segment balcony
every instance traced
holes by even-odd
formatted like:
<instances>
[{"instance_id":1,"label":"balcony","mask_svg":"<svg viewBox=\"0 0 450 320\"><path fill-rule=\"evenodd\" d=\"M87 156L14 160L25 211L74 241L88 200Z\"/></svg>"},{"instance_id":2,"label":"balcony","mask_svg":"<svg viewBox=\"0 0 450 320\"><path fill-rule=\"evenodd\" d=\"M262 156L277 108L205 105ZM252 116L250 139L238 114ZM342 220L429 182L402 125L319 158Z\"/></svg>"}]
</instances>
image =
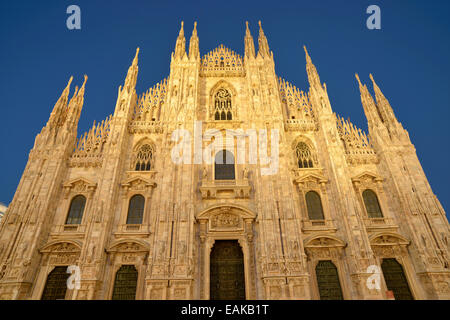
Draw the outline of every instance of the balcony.
<instances>
[{"instance_id":1,"label":"balcony","mask_svg":"<svg viewBox=\"0 0 450 320\"><path fill-rule=\"evenodd\" d=\"M222 180L206 181L202 181L200 188L199 187L203 199L210 199L223 198L227 199L234 198L250 198L250 193L251 187L249 184L248 180L244 179L245 180Z\"/></svg>"},{"instance_id":2,"label":"balcony","mask_svg":"<svg viewBox=\"0 0 450 320\"><path fill-rule=\"evenodd\" d=\"M86 230L86 225L84 224L65 224L63 225L57 225L53 226L50 235L53 236L59 237L63 236L69 236L75 238L83 238Z\"/></svg>"},{"instance_id":3,"label":"balcony","mask_svg":"<svg viewBox=\"0 0 450 320\"><path fill-rule=\"evenodd\" d=\"M385 231L390 229L394 230L393 231L398 229L398 226L394 223L393 219L384 217L379 217L381 218L364 218L364 223L368 231Z\"/></svg>"},{"instance_id":4,"label":"balcony","mask_svg":"<svg viewBox=\"0 0 450 320\"><path fill-rule=\"evenodd\" d=\"M129 235L141 237L148 237L150 234L150 229L148 225L138 224L123 224L118 226L117 230L114 234L116 237L129 236Z\"/></svg>"},{"instance_id":5,"label":"balcony","mask_svg":"<svg viewBox=\"0 0 450 320\"><path fill-rule=\"evenodd\" d=\"M334 224L332 220L311 220L307 219L302 221L303 226L302 227L302 231L306 233L310 232L321 231L331 231L333 232L337 230L334 226Z\"/></svg>"}]
</instances>

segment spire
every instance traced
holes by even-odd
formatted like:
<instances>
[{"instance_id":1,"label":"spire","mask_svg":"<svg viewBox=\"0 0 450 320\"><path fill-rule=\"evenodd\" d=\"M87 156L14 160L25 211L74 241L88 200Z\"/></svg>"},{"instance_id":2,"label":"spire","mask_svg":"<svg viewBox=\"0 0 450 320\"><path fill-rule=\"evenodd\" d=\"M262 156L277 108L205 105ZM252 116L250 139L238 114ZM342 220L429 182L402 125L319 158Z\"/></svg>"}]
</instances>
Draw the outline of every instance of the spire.
<instances>
[{"instance_id":1,"label":"spire","mask_svg":"<svg viewBox=\"0 0 450 320\"><path fill-rule=\"evenodd\" d=\"M259 46L258 51L259 55L260 53L262 57L270 57L270 51L267 39L262 28L262 25L260 20L258 23L260 28L259 29L258 46Z\"/></svg>"},{"instance_id":2,"label":"spire","mask_svg":"<svg viewBox=\"0 0 450 320\"><path fill-rule=\"evenodd\" d=\"M80 89L76 88L73 96L69 102L68 106L67 121L68 126L71 127L76 126L78 123L81 112L84 102L84 100L85 86L88 78L87 75L84 75L84 81Z\"/></svg>"},{"instance_id":3,"label":"spire","mask_svg":"<svg viewBox=\"0 0 450 320\"><path fill-rule=\"evenodd\" d=\"M180 31L178 37L176 41L175 52L175 57L178 58L182 58L185 54L185 45L184 28L183 30L184 23L185 22L181 21L181 26Z\"/></svg>"},{"instance_id":4,"label":"spire","mask_svg":"<svg viewBox=\"0 0 450 320\"><path fill-rule=\"evenodd\" d=\"M355 76L358 82L361 96L361 100L364 110L366 117L368 121L369 130L372 130L373 126L377 127L381 122L375 102L372 96L368 90L366 85L361 83L360 79L357 73L356 72Z\"/></svg>"},{"instance_id":5,"label":"spire","mask_svg":"<svg viewBox=\"0 0 450 320\"><path fill-rule=\"evenodd\" d=\"M124 89L128 91L135 88L136 83L137 79L138 69L138 57L140 49L139 47L138 47L134 58L132 64L129 68L127 74L124 85Z\"/></svg>"},{"instance_id":6,"label":"spire","mask_svg":"<svg viewBox=\"0 0 450 320\"><path fill-rule=\"evenodd\" d=\"M61 122L61 117L64 117L66 110L69 95L70 91L70 87L73 80L73 76L71 76L66 86L58 100L55 104L55 105L51 113L48 123L50 126L54 126Z\"/></svg>"},{"instance_id":7,"label":"spire","mask_svg":"<svg viewBox=\"0 0 450 320\"><path fill-rule=\"evenodd\" d=\"M392 108L389 102L384 95L381 90L376 83L372 75L373 74L369 74L370 78L373 84L373 89L374 89L377 106L381 117L384 123L389 127L398 123Z\"/></svg>"},{"instance_id":8,"label":"spire","mask_svg":"<svg viewBox=\"0 0 450 320\"><path fill-rule=\"evenodd\" d=\"M200 56L199 51L199 39L197 33L197 22L194 22L194 28L190 39L189 48L189 57L192 59L199 59Z\"/></svg>"},{"instance_id":9,"label":"spire","mask_svg":"<svg viewBox=\"0 0 450 320\"><path fill-rule=\"evenodd\" d=\"M306 47L305 45L304 48L306 59L306 69L308 77L309 82L311 87L318 88L318 87L322 88L321 82L316 68L312 61L311 57L310 57Z\"/></svg>"},{"instance_id":10,"label":"spire","mask_svg":"<svg viewBox=\"0 0 450 320\"><path fill-rule=\"evenodd\" d=\"M248 21L246 21L246 31L244 40L245 46L245 56L248 57L255 57L255 51L254 42L253 38L249 29Z\"/></svg>"}]
</instances>

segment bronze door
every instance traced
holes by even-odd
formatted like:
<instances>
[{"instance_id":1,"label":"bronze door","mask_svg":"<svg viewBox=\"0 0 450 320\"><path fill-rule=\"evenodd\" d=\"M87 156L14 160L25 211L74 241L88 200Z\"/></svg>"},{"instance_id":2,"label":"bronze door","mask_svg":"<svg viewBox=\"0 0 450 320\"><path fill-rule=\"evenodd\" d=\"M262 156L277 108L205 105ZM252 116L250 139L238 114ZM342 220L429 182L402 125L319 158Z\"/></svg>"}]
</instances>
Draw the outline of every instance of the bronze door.
<instances>
[{"instance_id":1,"label":"bronze door","mask_svg":"<svg viewBox=\"0 0 450 320\"><path fill-rule=\"evenodd\" d=\"M245 300L245 282L243 256L241 248L237 240L220 240L215 242L210 258L210 300Z\"/></svg>"},{"instance_id":2,"label":"bronze door","mask_svg":"<svg viewBox=\"0 0 450 320\"><path fill-rule=\"evenodd\" d=\"M337 269L335 265L331 261L327 260L328 261L319 261L316 267L316 275L319 289L320 299L323 300L343 300L343 296L341 288Z\"/></svg>"},{"instance_id":3,"label":"bronze door","mask_svg":"<svg viewBox=\"0 0 450 320\"><path fill-rule=\"evenodd\" d=\"M414 300L408 284L407 279L404 273L403 268L397 261L396 259L390 258L388 259L383 259L381 266L385 280L388 290L392 290L394 294L395 300Z\"/></svg>"},{"instance_id":4,"label":"bronze door","mask_svg":"<svg viewBox=\"0 0 450 320\"><path fill-rule=\"evenodd\" d=\"M42 300L64 300L66 295L67 285L67 281L70 275L67 271L67 266L57 266L49 273L41 299Z\"/></svg>"},{"instance_id":5,"label":"bronze door","mask_svg":"<svg viewBox=\"0 0 450 320\"><path fill-rule=\"evenodd\" d=\"M136 292L137 285L138 273L134 265L122 265L116 274L113 293L112 300L135 300Z\"/></svg>"}]
</instances>

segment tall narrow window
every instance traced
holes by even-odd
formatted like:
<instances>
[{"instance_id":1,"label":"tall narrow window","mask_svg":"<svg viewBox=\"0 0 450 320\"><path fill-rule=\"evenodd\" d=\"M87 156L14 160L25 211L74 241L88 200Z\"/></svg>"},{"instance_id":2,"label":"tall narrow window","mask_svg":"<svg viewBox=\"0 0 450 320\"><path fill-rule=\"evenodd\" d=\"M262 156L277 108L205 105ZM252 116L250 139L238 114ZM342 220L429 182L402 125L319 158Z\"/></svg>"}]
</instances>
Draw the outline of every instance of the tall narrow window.
<instances>
[{"instance_id":1,"label":"tall narrow window","mask_svg":"<svg viewBox=\"0 0 450 320\"><path fill-rule=\"evenodd\" d=\"M232 120L232 110L231 95L226 89L221 88L217 92L214 97L214 119L217 120Z\"/></svg>"},{"instance_id":2,"label":"tall narrow window","mask_svg":"<svg viewBox=\"0 0 450 320\"><path fill-rule=\"evenodd\" d=\"M320 299L323 300L343 300L343 296L337 269L333 262L329 260L324 261L319 261L315 269L316 273L317 281L319 289Z\"/></svg>"},{"instance_id":3,"label":"tall narrow window","mask_svg":"<svg viewBox=\"0 0 450 320\"><path fill-rule=\"evenodd\" d=\"M83 214L86 202L86 198L82 195L77 195L72 199L67 217L66 222L66 224L81 224Z\"/></svg>"},{"instance_id":4,"label":"tall narrow window","mask_svg":"<svg viewBox=\"0 0 450 320\"><path fill-rule=\"evenodd\" d=\"M235 178L235 170L234 157L233 155L230 151L224 150L217 152L215 159L215 180L234 180Z\"/></svg>"},{"instance_id":5,"label":"tall narrow window","mask_svg":"<svg viewBox=\"0 0 450 320\"><path fill-rule=\"evenodd\" d=\"M362 194L366 210L369 218L382 218L383 216L376 193L369 189L366 189Z\"/></svg>"},{"instance_id":6,"label":"tall narrow window","mask_svg":"<svg viewBox=\"0 0 450 320\"><path fill-rule=\"evenodd\" d=\"M409 287L407 279L402 266L395 258L387 258L383 260L381 266L386 284L387 288L393 292L396 300L414 300L414 298Z\"/></svg>"},{"instance_id":7,"label":"tall narrow window","mask_svg":"<svg viewBox=\"0 0 450 320\"><path fill-rule=\"evenodd\" d=\"M67 270L67 266L57 266L49 273L44 289L41 300L64 300L66 295L67 285L67 279L69 278L70 274L66 272Z\"/></svg>"},{"instance_id":8,"label":"tall narrow window","mask_svg":"<svg viewBox=\"0 0 450 320\"><path fill-rule=\"evenodd\" d=\"M324 220L323 208L322 207L321 199L318 193L313 191L310 191L306 193L305 197L307 206L308 216L310 220Z\"/></svg>"},{"instance_id":9,"label":"tall narrow window","mask_svg":"<svg viewBox=\"0 0 450 320\"><path fill-rule=\"evenodd\" d=\"M122 265L116 274L115 279L112 300L135 300L136 296L136 292L138 276L138 272L134 265Z\"/></svg>"},{"instance_id":10,"label":"tall narrow window","mask_svg":"<svg viewBox=\"0 0 450 320\"><path fill-rule=\"evenodd\" d=\"M139 149L135 157L135 171L149 171L152 169L153 163L153 156L154 152L152 146L148 144L143 144Z\"/></svg>"},{"instance_id":11,"label":"tall narrow window","mask_svg":"<svg viewBox=\"0 0 450 320\"><path fill-rule=\"evenodd\" d=\"M309 147L303 142L301 142L297 144L296 149L296 156L297 160L298 168L312 168L313 166L313 159L312 154Z\"/></svg>"},{"instance_id":12,"label":"tall narrow window","mask_svg":"<svg viewBox=\"0 0 450 320\"><path fill-rule=\"evenodd\" d=\"M127 218L127 224L142 224L144 210L145 202L145 198L141 195L135 195L130 199Z\"/></svg>"}]
</instances>

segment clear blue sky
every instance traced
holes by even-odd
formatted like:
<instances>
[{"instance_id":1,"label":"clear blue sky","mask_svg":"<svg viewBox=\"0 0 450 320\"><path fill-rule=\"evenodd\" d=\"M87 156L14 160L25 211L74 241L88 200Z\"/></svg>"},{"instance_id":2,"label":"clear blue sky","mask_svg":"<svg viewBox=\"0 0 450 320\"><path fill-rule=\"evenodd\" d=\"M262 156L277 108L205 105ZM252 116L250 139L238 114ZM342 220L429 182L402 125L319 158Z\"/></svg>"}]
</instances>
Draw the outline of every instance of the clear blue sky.
<instances>
[{"instance_id":1,"label":"clear blue sky","mask_svg":"<svg viewBox=\"0 0 450 320\"><path fill-rule=\"evenodd\" d=\"M0 2L0 116L1 120L0 131L0 201L6 203L11 201L37 134L48 119L51 110L70 76L74 74L74 84L81 85L83 73L89 75L84 106L79 124L79 134L87 130L94 120L102 120L114 111L118 85L122 84L137 47L141 47L137 89L139 94L169 74L170 57L180 27L180 21L184 19L186 37L190 38L193 22L197 20L202 55L222 43L242 55L244 47L245 20L249 21L253 37L257 38L257 21L262 20L264 30L274 54L277 74L304 90L308 90L303 45L307 46L323 82L326 82L333 110L365 130L367 127L354 75L357 71L366 83L370 82L368 75L371 71L393 107L398 118L409 132L432 187L445 209L449 208L448 186L450 179L448 164L450 158L448 125L450 98L449 88L450 62L450 1L372 1L331 0L313 1L174 1L87 1L83 0L61 1L9 1ZM369 31L366 27L366 8L373 3L381 6L382 30ZM66 8L72 4L80 5L82 15L80 32L66 29Z\"/></svg>"}]
</instances>

